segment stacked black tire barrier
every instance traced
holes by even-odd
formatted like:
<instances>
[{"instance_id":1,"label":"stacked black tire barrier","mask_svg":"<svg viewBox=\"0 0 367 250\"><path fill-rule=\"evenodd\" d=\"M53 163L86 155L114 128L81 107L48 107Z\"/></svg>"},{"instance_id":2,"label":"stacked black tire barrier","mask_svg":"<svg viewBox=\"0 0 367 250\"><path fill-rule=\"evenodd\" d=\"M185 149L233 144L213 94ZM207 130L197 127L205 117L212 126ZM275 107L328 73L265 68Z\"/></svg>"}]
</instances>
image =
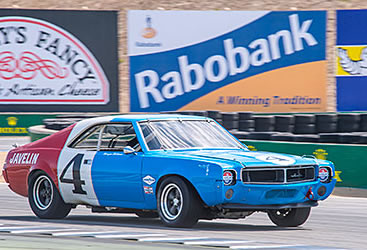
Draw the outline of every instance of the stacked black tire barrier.
<instances>
[{"instance_id":1,"label":"stacked black tire barrier","mask_svg":"<svg viewBox=\"0 0 367 250\"><path fill-rule=\"evenodd\" d=\"M258 114L251 112L222 112L215 110L207 110L205 111L174 111L160 112L166 114L178 114L202 116L209 117L216 120L232 133L233 135L242 140L260 140L283 141L297 142L318 143L366 144L367 144L367 113L333 113L282 115L270 115ZM83 119L99 116L101 114L72 114L68 115L60 115L54 119L44 119L44 128L48 129L51 131L57 131L67 127Z\"/></svg>"},{"instance_id":2,"label":"stacked black tire barrier","mask_svg":"<svg viewBox=\"0 0 367 250\"><path fill-rule=\"evenodd\" d=\"M239 112L239 125L238 130L241 131L251 132L254 131L255 122L253 119L253 113L251 112Z\"/></svg>"},{"instance_id":3,"label":"stacked black tire barrier","mask_svg":"<svg viewBox=\"0 0 367 250\"><path fill-rule=\"evenodd\" d=\"M239 114L236 112L222 112L222 124L227 130L238 129L239 119Z\"/></svg>"},{"instance_id":4,"label":"stacked black tire barrier","mask_svg":"<svg viewBox=\"0 0 367 250\"><path fill-rule=\"evenodd\" d=\"M294 120L294 116L288 115L278 115L274 116L275 120L274 127L274 131L283 132L289 132L287 133L293 132Z\"/></svg>"},{"instance_id":5,"label":"stacked black tire barrier","mask_svg":"<svg viewBox=\"0 0 367 250\"><path fill-rule=\"evenodd\" d=\"M293 133L296 134L315 134L316 131L315 126L315 116L313 115L295 115L294 118L295 118L294 123L294 128Z\"/></svg>"},{"instance_id":6,"label":"stacked black tire barrier","mask_svg":"<svg viewBox=\"0 0 367 250\"><path fill-rule=\"evenodd\" d=\"M254 117L255 125L255 131L258 132L269 132L274 131L274 116L269 115L267 116L256 116Z\"/></svg>"},{"instance_id":7,"label":"stacked black tire barrier","mask_svg":"<svg viewBox=\"0 0 367 250\"><path fill-rule=\"evenodd\" d=\"M316 117L315 121L316 129L316 133L333 133L337 131L337 115L335 114L316 114L315 117Z\"/></svg>"},{"instance_id":8,"label":"stacked black tire barrier","mask_svg":"<svg viewBox=\"0 0 367 250\"><path fill-rule=\"evenodd\" d=\"M359 121L360 123L360 114L338 114L337 125L337 132L355 132L359 130L360 126Z\"/></svg>"}]
</instances>

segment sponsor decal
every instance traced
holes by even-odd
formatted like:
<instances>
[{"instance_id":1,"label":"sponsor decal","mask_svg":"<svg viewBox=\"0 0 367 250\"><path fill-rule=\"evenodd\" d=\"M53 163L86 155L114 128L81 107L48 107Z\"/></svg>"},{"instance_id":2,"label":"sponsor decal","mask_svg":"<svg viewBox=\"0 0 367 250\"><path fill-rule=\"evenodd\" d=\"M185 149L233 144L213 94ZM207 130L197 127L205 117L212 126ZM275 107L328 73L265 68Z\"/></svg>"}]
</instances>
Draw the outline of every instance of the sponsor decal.
<instances>
[{"instance_id":1,"label":"sponsor decal","mask_svg":"<svg viewBox=\"0 0 367 250\"><path fill-rule=\"evenodd\" d=\"M109 83L101 67L98 62L84 44L67 31L60 27L48 22L39 19L19 16L0 17L0 29L2 30L0 38L1 43L0 62L0 102L10 104L43 104L105 104L109 102Z\"/></svg>"},{"instance_id":2,"label":"sponsor decal","mask_svg":"<svg viewBox=\"0 0 367 250\"><path fill-rule=\"evenodd\" d=\"M144 193L147 194L153 194L154 192L153 191L153 187L149 186L144 186Z\"/></svg>"},{"instance_id":3,"label":"sponsor decal","mask_svg":"<svg viewBox=\"0 0 367 250\"><path fill-rule=\"evenodd\" d=\"M230 171L224 171L223 176L223 183L226 185L230 185L233 181L233 173Z\"/></svg>"},{"instance_id":4,"label":"sponsor decal","mask_svg":"<svg viewBox=\"0 0 367 250\"><path fill-rule=\"evenodd\" d=\"M293 158L281 155L269 154L265 154L257 156L256 155L256 159L267 162L270 162L277 165L292 165L294 162L295 164L295 159L293 159Z\"/></svg>"},{"instance_id":5,"label":"sponsor decal","mask_svg":"<svg viewBox=\"0 0 367 250\"><path fill-rule=\"evenodd\" d=\"M33 165L37 163L39 157L39 153L16 153L10 158L9 163L11 164L15 164L19 165L24 164L29 164Z\"/></svg>"},{"instance_id":6,"label":"sponsor decal","mask_svg":"<svg viewBox=\"0 0 367 250\"><path fill-rule=\"evenodd\" d=\"M153 185L151 184L155 183L155 180L152 176L148 175L143 178L143 182L144 182L149 185Z\"/></svg>"},{"instance_id":7,"label":"sponsor decal","mask_svg":"<svg viewBox=\"0 0 367 250\"><path fill-rule=\"evenodd\" d=\"M329 178L329 173L328 169L321 167L319 170L319 177L321 182L324 182L328 180Z\"/></svg>"},{"instance_id":8,"label":"sponsor decal","mask_svg":"<svg viewBox=\"0 0 367 250\"><path fill-rule=\"evenodd\" d=\"M92 163L92 159L85 159L83 163L86 165L91 165Z\"/></svg>"}]
</instances>

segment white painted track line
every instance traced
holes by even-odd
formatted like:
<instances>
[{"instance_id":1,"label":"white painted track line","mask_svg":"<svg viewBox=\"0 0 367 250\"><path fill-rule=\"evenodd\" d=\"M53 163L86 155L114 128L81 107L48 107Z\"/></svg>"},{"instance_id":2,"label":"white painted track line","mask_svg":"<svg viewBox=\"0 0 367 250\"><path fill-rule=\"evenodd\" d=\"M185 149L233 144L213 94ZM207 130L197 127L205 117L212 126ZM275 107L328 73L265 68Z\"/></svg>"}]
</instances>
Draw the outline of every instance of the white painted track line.
<instances>
[{"instance_id":1,"label":"white painted track line","mask_svg":"<svg viewBox=\"0 0 367 250\"><path fill-rule=\"evenodd\" d=\"M173 237L163 238L159 238L153 237L155 238L145 238L139 239L139 241L148 242L179 242L192 241L196 240L195 241L203 239L210 239L206 237Z\"/></svg>"},{"instance_id":2,"label":"white painted track line","mask_svg":"<svg viewBox=\"0 0 367 250\"><path fill-rule=\"evenodd\" d=\"M52 232L56 232L69 231L69 232L73 229L59 228L49 229L45 228L43 229L33 229L17 230L11 231L11 233L18 234L36 233L47 233L52 234Z\"/></svg>"},{"instance_id":3,"label":"white painted track line","mask_svg":"<svg viewBox=\"0 0 367 250\"><path fill-rule=\"evenodd\" d=\"M137 239L149 237L163 237L168 235L162 234L151 234L147 233L145 234L141 233L143 234L114 234L94 235L93 237L97 238L110 239Z\"/></svg>"},{"instance_id":4,"label":"white painted track line","mask_svg":"<svg viewBox=\"0 0 367 250\"><path fill-rule=\"evenodd\" d=\"M52 233L52 236L60 237L63 236L80 236L82 237L86 236L90 236L102 234L110 234L117 233L121 233L123 232L113 231L80 231L78 232L60 232Z\"/></svg>"},{"instance_id":5,"label":"white painted track line","mask_svg":"<svg viewBox=\"0 0 367 250\"><path fill-rule=\"evenodd\" d=\"M8 226L6 227L0 227L0 232L9 232L17 230L29 230L44 229L44 227L35 226L31 227L27 226Z\"/></svg>"},{"instance_id":6,"label":"white painted track line","mask_svg":"<svg viewBox=\"0 0 367 250\"><path fill-rule=\"evenodd\" d=\"M219 246L217 247L226 246L230 246L236 244L246 244L254 241L238 240L212 240L208 239L207 241L192 241L184 242L185 245L194 245L211 246Z\"/></svg>"},{"instance_id":7,"label":"white painted track line","mask_svg":"<svg viewBox=\"0 0 367 250\"><path fill-rule=\"evenodd\" d=\"M292 248L299 247L297 248L302 249L302 247L306 247L303 245L282 245L278 244L276 245L257 245L259 246L254 245L250 246L251 245L244 245L230 246L231 249L266 249L281 249Z\"/></svg>"}]
</instances>

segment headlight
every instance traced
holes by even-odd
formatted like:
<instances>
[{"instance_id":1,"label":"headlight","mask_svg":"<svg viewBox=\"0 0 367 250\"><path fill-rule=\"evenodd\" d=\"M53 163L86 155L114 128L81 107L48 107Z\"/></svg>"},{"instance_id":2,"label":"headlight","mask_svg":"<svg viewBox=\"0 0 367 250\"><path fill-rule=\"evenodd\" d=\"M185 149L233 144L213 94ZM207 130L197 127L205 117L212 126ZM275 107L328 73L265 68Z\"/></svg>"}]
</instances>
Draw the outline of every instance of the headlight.
<instances>
[{"instance_id":1,"label":"headlight","mask_svg":"<svg viewBox=\"0 0 367 250\"><path fill-rule=\"evenodd\" d=\"M223 173L223 181L224 185L234 185L236 182L236 172L233 170L225 170Z\"/></svg>"},{"instance_id":2,"label":"headlight","mask_svg":"<svg viewBox=\"0 0 367 250\"><path fill-rule=\"evenodd\" d=\"M321 182L325 183L330 182L332 174L331 173L331 169L328 167L320 167L319 170L319 178Z\"/></svg>"}]
</instances>

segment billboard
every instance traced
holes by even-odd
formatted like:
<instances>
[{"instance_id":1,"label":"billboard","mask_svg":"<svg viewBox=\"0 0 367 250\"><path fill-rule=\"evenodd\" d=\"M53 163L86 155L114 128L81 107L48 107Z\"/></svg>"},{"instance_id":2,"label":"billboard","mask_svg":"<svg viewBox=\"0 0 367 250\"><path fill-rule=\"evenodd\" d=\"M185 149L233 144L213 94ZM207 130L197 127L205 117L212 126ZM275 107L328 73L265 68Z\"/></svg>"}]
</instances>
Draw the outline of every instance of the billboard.
<instances>
[{"instance_id":1,"label":"billboard","mask_svg":"<svg viewBox=\"0 0 367 250\"><path fill-rule=\"evenodd\" d=\"M326 110L326 80L327 64L325 55L326 37L326 11L165 11L133 10L128 12L128 52L130 64L130 111L136 112L180 110L196 110L211 109L225 111L237 111L248 110L260 112L292 112L309 111L313 112Z\"/></svg>"},{"instance_id":2,"label":"billboard","mask_svg":"<svg viewBox=\"0 0 367 250\"><path fill-rule=\"evenodd\" d=\"M59 112L82 111L96 112L101 111L118 111L118 105L117 12L111 11L80 11L58 10L32 10L0 9L0 111L14 112L43 111Z\"/></svg>"},{"instance_id":3,"label":"billboard","mask_svg":"<svg viewBox=\"0 0 367 250\"><path fill-rule=\"evenodd\" d=\"M337 95L337 111L363 111L367 110L367 100L366 96L367 90L367 35L364 31L364 28L367 27L367 10L337 10L337 29L336 52L336 73Z\"/></svg>"}]
</instances>

